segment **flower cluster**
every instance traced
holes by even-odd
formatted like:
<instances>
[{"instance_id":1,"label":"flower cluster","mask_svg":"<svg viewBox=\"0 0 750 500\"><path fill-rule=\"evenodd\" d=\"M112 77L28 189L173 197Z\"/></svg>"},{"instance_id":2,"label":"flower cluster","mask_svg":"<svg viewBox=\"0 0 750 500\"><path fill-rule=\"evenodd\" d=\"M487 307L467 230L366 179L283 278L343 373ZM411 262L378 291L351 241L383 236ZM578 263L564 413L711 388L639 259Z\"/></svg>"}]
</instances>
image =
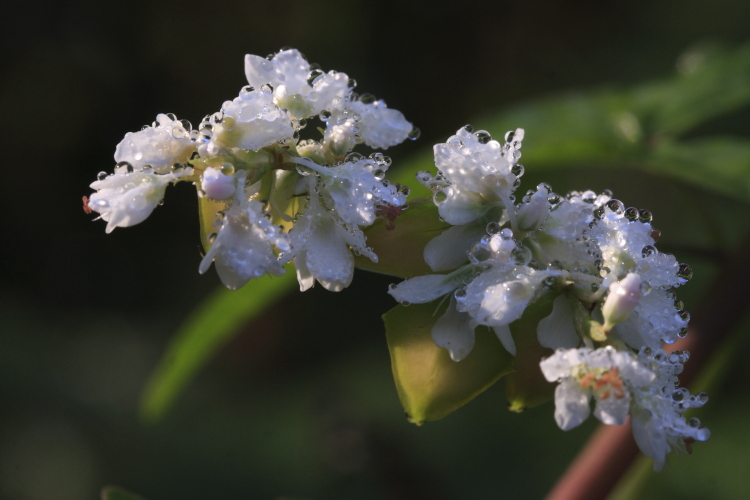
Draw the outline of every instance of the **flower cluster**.
<instances>
[{"instance_id":1,"label":"flower cluster","mask_svg":"<svg viewBox=\"0 0 750 500\"><path fill-rule=\"evenodd\" d=\"M112 174L99 173L99 180L90 185L96 192L84 200L84 210L98 212L107 223L107 232L142 222L162 202L167 185L187 181L197 186L203 217L210 212L204 233L206 253L198 269L204 274L214 262L222 282L233 290L264 274L279 275L285 272L283 265L293 260L302 290L312 287L316 280L329 290L339 291L351 283L354 264L353 252L377 261L377 256L368 246L361 228L372 224L379 206L404 206L408 190L383 179L391 160L378 151L367 157L351 151L359 144L385 149L420 134L400 113L369 94L354 93L355 81L342 72L323 72L318 65L310 64L298 50L288 49L265 57L246 55L245 70L248 83L233 100L224 102L220 111L205 117L196 128L171 114L159 114L153 124L126 136L115 151L116 166ZM319 140L300 139L300 133L314 118L326 125Z\"/></svg>"},{"instance_id":2,"label":"flower cluster","mask_svg":"<svg viewBox=\"0 0 750 500\"><path fill-rule=\"evenodd\" d=\"M508 131L503 142L494 140L486 131L475 132L468 125L434 149L437 175L419 171L416 178L431 190L440 215L451 227L426 245L423 258L436 274L415 277L390 287L389 293L402 304L425 303L442 298L451 302L431 331L435 345L447 349L454 362L464 359L474 348L476 326L491 327L506 350L514 356L517 350L512 325L532 303L547 295L553 306L550 314L537 322L537 340L541 346L558 350L540 365L547 380L560 382L555 394L556 422L565 431L581 423L589 414L589 400L596 399L595 417L607 424L620 425L631 415L635 437L642 450L661 468L669 449L684 449L685 442L708 439L708 430L698 429L694 419L686 423L681 413L690 406L682 400L705 402L705 395L694 397L675 389L685 353L666 354L660 347L686 335L689 316L673 290L693 277L691 268L655 248L660 232L651 226L652 214L646 209L627 208L608 191L598 194L592 191L572 192L562 197L544 183L529 191L517 203L514 195L525 169L518 163L524 130Z\"/></svg>"}]
</instances>

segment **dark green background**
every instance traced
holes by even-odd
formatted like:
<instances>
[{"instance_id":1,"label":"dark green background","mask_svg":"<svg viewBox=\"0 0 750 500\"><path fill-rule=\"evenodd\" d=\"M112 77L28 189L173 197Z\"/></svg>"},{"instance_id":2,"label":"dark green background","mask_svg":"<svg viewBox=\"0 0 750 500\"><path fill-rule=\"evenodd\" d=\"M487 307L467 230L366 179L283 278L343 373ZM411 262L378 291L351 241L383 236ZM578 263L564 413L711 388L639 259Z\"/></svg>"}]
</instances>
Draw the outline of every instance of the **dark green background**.
<instances>
[{"instance_id":1,"label":"dark green background","mask_svg":"<svg viewBox=\"0 0 750 500\"><path fill-rule=\"evenodd\" d=\"M732 47L750 39L750 4L738 1L568 2L460 2L439 6L433 2L350 2L180 2L78 3L30 1L4 8L0 21L3 56L0 92L4 144L2 212L5 220L0 275L0 498L28 500L94 499L103 484L121 484L151 499L376 499L539 498L553 485L594 426L593 421L565 434L555 427L550 404L518 415L508 412L499 385L446 419L418 428L405 422L393 385L380 315L393 305L384 288L392 279L360 272L349 289L337 295L317 289L290 297L252 325L212 362L161 423L145 427L136 419L140 391L182 318L219 284L213 271L201 277L196 197L188 185L169 189L166 202L144 225L104 235L104 224L82 213L80 200L100 170L112 170L114 148L126 132L137 130L163 111L197 122L244 86L243 54L266 54L285 46L296 47L325 69L344 71L359 82L358 90L380 96L423 130L421 140L388 150L396 167L469 121L536 98L603 87L618 88L673 75L678 55L696 44L713 42ZM733 368L700 417L715 435L691 457L678 459L647 488L657 498L739 498L749 495L746 367ZM555 190L609 187L628 204L651 207L657 219L679 220L681 205L660 198L660 181L623 169L596 176L584 166L550 175ZM694 135L720 130L750 137L747 108L693 131ZM726 203L717 214L720 224L741 229L748 213L746 204ZM702 285L699 276L684 300L695 308ZM543 180L527 162L524 189ZM713 269L697 255L685 255L696 269ZM680 225L682 240L690 240L690 224Z\"/></svg>"}]
</instances>

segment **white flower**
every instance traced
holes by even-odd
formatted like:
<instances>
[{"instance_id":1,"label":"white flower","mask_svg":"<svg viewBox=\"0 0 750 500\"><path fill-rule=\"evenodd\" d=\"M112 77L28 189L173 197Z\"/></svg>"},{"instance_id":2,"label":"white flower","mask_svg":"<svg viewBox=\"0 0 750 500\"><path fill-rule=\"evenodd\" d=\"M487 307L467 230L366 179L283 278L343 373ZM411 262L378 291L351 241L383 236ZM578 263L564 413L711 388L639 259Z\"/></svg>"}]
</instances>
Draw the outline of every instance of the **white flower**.
<instances>
[{"instance_id":1,"label":"white flower","mask_svg":"<svg viewBox=\"0 0 750 500\"><path fill-rule=\"evenodd\" d=\"M681 414L688 409L701 407L708 401L708 397L704 392L692 396L687 389L678 387L679 382L676 376L683 370L683 364L689 357L686 351L678 351L668 354L660 349L643 348L639 354L639 360L657 374L657 378L650 386L633 389L633 409L631 415L631 424L636 442L643 453L654 460L654 468L657 472L662 469L665 463L667 453L673 450L680 452L689 452L689 442L694 441L706 441L710 436L710 430L700 426L700 422L697 418L685 419Z\"/></svg>"},{"instance_id":2,"label":"white flower","mask_svg":"<svg viewBox=\"0 0 750 500\"><path fill-rule=\"evenodd\" d=\"M216 153L222 147L248 149L255 151L291 137L294 133L289 114L277 106L269 89L257 89L250 91L244 91L232 101L225 102L222 108L223 117L219 123L215 125L209 146L214 148Z\"/></svg>"},{"instance_id":3,"label":"white flower","mask_svg":"<svg viewBox=\"0 0 750 500\"><path fill-rule=\"evenodd\" d=\"M629 412L631 389L648 385L656 378L655 374L627 352L619 352L610 347L591 350L585 348L579 349L558 350L551 356L540 363L541 371L549 382L560 382L555 391L555 419L561 430L570 430L584 421L590 413L589 401L593 397L596 402L594 414L597 419L608 425L623 425Z\"/></svg>"},{"instance_id":4,"label":"white flower","mask_svg":"<svg viewBox=\"0 0 750 500\"><path fill-rule=\"evenodd\" d=\"M342 108L333 112L327 119L327 126L324 137L324 141L335 155L344 155L357 144L364 143L370 147L384 149L398 144L409 138L415 138L418 132L411 123L407 121L401 112L387 107L384 101L380 100L365 103L360 100L351 100L347 98L343 100L337 99L333 102L343 102Z\"/></svg>"},{"instance_id":5,"label":"white flower","mask_svg":"<svg viewBox=\"0 0 750 500\"><path fill-rule=\"evenodd\" d=\"M261 203L256 200L248 201L244 192L244 180L246 173L241 170L238 174L236 193L231 205L224 213L219 230L211 243L211 247L201 262L199 272L203 275L214 262L221 281L229 288L235 290L246 284L250 279L260 277L267 273L278 276L285 272L274 251L275 247L281 252L289 252L289 236L280 232L264 215Z\"/></svg>"},{"instance_id":6,"label":"white flower","mask_svg":"<svg viewBox=\"0 0 750 500\"><path fill-rule=\"evenodd\" d=\"M300 165L300 171L307 175L306 186L310 199L307 207L291 231L294 258L301 289L305 290L313 285L316 278L325 288L337 292L349 285L353 276L354 260L348 248L377 262L377 257L366 244L365 237L359 226L367 226L375 221L375 206L388 204L399 206L405 204L406 194L392 185L383 182L383 176L389 165L375 154L370 158L348 161L333 167L321 167L305 157L294 160Z\"/></svg>"},{"instance_id":7,"label":"white flower","mask_svg":"<svg viewBox=\"0 0 750 500\"><path fill-rule=\"evenodd\" d=\"M510 197L516 186L516 181L523 170L513 169L520 155L520 143L507 143L503 145L490 138L489 134L483 131L472 133L465 127L460 129L446 143L434 145L435 162L441 177L449 185L437 193L435 199L442 218L452 225L466 224L481 217L494 208L512 208ZM435 182L433 178L424 181L428 187ZM515 134L519 136L523 136L523 129L518 129Z\"/></svg>"},{"instance_id":8,"label":"white flower","mask_svg":"<svg viewBox=\"0 0 750 500\"><path fill-rule=\"evenodd\" d=\"M301 290L305 291L313 286L316 280L325 288L331 291L340 291L352 282L354 268L354 259L349 249L350 246L377 263L377 256L366 247L364 233L355 225L346 223L327 212L320 202L318 194L313 187L310 201L305 211L290 232L294 261Z\"/></svg>"},{"instance_id":9,"label":"white flower","mask_svg":"<svg viewBox=\"0 0 750 500\"><path fill-rule=\"evenodd\" d=\"M152 126L144 127L141 131L126 134L123 140L118 145L114 156L117 163L126 162L132 166L135 171L142 170L148 166L161 173L168 173L170 167L177 163L182 164L186 163L195 149L195 145L190 138L190 130L186 129L184 124L173 115L159 114Z\"/></svg>"},{"instance_id":10,"label":"white flower","mask_svg":"<svg viewBox=\"0 0 750 500\"><path fill-rule=\"evenodd\" d=\"M245 72L249 84L256 89L260 89L263 85L268 84L273 88L274 101L279 107L287 109L294 118L301 119L335 108L334 99L344 97L349 91L349 77L345 74L332 71L326 74L318 70L312 70L310 65L300 52L295 49L279 51L270 59L248 54L245 58Z\"/></svg>"},{"instance_id":11,"label":"white flower","mask_svg":"<svg viewBox=\"0 0 750 500\"><path fill-rule=\"evenodd\" d=\"M674 343L680 335L685 337L689 316L684 310L675 308L682 303L676 299L673 291L656 288L641 298L632 314L623 322L615 326L612 333L623 340L633 348L639 349L643 346L647 346L657 350L663 342L670 344Z\"/></svg>"},{"instance_id":12,"label":"white flower","mask_svg":"<svg viewBox=\"0 0 750 500\"><path fill-rule=\"evenodd\" d=\"M92 194L88 202L88 208L101 214L101 218L108 222L106 232L110 233L117 227L128 227L139 223L146 219L154 209L163 199L167 185L178 178L173 174L161 175L141 172L133 172L129 173L118 173L112 174L101 180L93 182L90 187L98 191Z\"/></svg>"}]
</instances>

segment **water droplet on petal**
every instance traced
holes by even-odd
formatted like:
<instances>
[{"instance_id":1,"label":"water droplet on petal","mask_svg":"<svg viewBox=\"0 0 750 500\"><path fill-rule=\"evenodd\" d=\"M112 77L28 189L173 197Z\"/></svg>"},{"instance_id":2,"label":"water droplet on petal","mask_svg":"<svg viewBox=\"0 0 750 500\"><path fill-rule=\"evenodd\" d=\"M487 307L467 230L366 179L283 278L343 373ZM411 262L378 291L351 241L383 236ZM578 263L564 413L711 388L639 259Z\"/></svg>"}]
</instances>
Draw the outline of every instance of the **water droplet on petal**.
<instances>
[{"instance_id":1,"label":"water droplet on petal","mask_svg":"<svg viewBox=\"0 0 750 500\"><path fill-rule=\"evenodd\" d=\"M643 223L649 223L652 221L653 217L651 212L647 209L641 209L639 212L639 221Z\"/></svg>"},{"instance_id":2,"label":"water droplet on petal","mask_svg":"<svg viewBox=\"0 0 750 500\"><path fill-rule=\"evenodd\" d=\"M681 262L678 269L677 276L683 280L688 281L692 278L693 274L692 268L687 264Z\"/></svg>"}]
</instances>

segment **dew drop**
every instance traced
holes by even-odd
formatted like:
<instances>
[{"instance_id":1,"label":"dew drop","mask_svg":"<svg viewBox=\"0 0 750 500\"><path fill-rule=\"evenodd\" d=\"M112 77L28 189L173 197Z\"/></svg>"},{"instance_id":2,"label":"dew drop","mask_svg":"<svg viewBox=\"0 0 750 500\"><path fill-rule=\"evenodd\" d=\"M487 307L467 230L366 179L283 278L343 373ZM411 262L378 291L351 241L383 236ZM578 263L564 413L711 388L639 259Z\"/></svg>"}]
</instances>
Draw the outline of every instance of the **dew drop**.
<instances>
[{"instance_id":1,"label":"dew drop","mask_svg":"<svg viewBox=\"0 0 750 500\"><path fill-rule=\"evenodd\" d=\"M639 215L638 220L643 223L649 223L652 221L653 217L651 212L647 209L642 209L639 211Z\"/></svg>"},{"instance_id":2,"label":"dew drop","mask_svg":"<svg viewBox=\"0 0 750 500\"><path fill-rule=\"evenodd\" d=\"M230 176L234 174L235 172L235 168L233 164L229 162L227 162L222 164L220 171L223 175Z\"/></svg>"},{"instance_id":3,"label":"dew drop","mask_svg":"<svg viewBox=\"0 0 750 500\"><path fill-rule=\"evenodd\" d=\"M617 214L621 214L624 212L625 208L624 204L619 200L615 199L612 199L606 203L606 205L612 212Z\"/></svg>"},{"instance_id":4,"label":"dew drop","mask_svg":"<svg viewBox=\"0 0 750 500\"><path fill-rule=\"evenodd\" d=\"M511 258L516 265L527 265L532 259L532 253L530 249L524 246L519 246L512 250L510 254Z\"/></svg>"},{"instance_id":5,"label":"dew drop","mask_svg":"<svg viewBox=\"0 0 750 500\"><path fill-rule=\"evenodd\" d=\"M649 257L656 254L657 250L654 246L648 245L642 249L642 257L645 258Z\"/></svg>"},{"instance_id":6,"label":"dew drop","mask_svg":"<svg viewBox=\"0 0 750 500\"><path fill-rule=\"evenodd\" d=\"M515 175L516 177L520 177L524 175L525 170L523 165L521 164L514 164L511 168L511 173Z\"/></svg>"},{"instance_id":7,"label":"dew drop","mask_svg":"<svg viewBox=\"0 0 750 500\"><path fill-rule=\"evenodd\" d=\"M487 234L492 235L497 234L501 229L501 225L497 222L492 221L494 222L489 222L486 227L486 230Z\"/></svg>"},{"instance_id":8,"label":"dew drop","mask_svg":"<svg viewBox=\"0 0 750 500\"><path fill-rule=\"evenodd\" d=\"M679 338L684 338L686 337L688 333L688 329L686 328L681 328L677 334Z\"/></svg>"},{"instance_id":9,"label":"dew drop","mask_svg":"<svg viewBox=\"0 0 750 500\"><path fill-rule=\"evenodd\" d=\"M476 135L477 141L481 144L485 144L489 143L492 139L491 135L488 132L484 131L479 131L474 135Z\"/></svg>"},{"instance_id":10,"label":"dew drop","mask_svg":"<svg viewBox=\"0 0 750 500\"><path fill-rule=\"evenodd\" d=\"M209 244L213 244L218 236L217 233L211 233L207 236L207 240Z\"/></svg>"},{"instance_id":11,"label":"dew drop","mask_svg":"<svg viewBox=\"0 0 750 500\"><path fill-rule=\"evenodd\" d=\"M97 174L97 179L100 181L105 179L108 175L108 173L104 171L102 171Z\"/></svg>"},{"instance_id":12,"label":"dew drop","mask_svg":"<svg viewBox=\"0 0 750 500\"><path fill-rule=\"evenodd\" d=\"M421 130L417 127L413 127L411 131L409 132L408 137L411 140L415 140L419 138L421 134Z\"/></svg>"},{"instance_id":13,"label":"dew drop","mask_svg":"<svg viewBox=\"0 0 750 500\"><path fill-rule=\"evenodd\" d=\"M677 277L682 279L686 281L690 280L693 276L693 272L691 267L687 264L681 263L678 268Z\"/></svg>"},{"instance_id":14,"label":"dew drop","mask_svg":"<svg viewBox=\"0 0 750 500\"><path fill-rule=\"evenodd\" d=\"M624 212L624 215L626 219L632 222L637 221L639 217L639 213L637 209L633 207L629 207L631 208L627 208Z\"/></svg>"},{"instance_id":15,"label":"dew drop","mask_svg":"<svg viewBox=\"0 0 750 500\"><path fill-rule=\"evenodd\" d=\"M512 143L515 137L515 132L513 131L507 131L505 135L505 142L508 143Z\"/></svg>"},{"instance_id":16,"label":"dew drop","mask_svg":"<svg viewBox=\"0 0 750 500\"><path fill-rule=\"evenodd\" d=\"M440 203L444 202L447 198L447 194L443 190L436 192L434 196L434 200L436 203Z\"/></svg>"}]
</instances>

